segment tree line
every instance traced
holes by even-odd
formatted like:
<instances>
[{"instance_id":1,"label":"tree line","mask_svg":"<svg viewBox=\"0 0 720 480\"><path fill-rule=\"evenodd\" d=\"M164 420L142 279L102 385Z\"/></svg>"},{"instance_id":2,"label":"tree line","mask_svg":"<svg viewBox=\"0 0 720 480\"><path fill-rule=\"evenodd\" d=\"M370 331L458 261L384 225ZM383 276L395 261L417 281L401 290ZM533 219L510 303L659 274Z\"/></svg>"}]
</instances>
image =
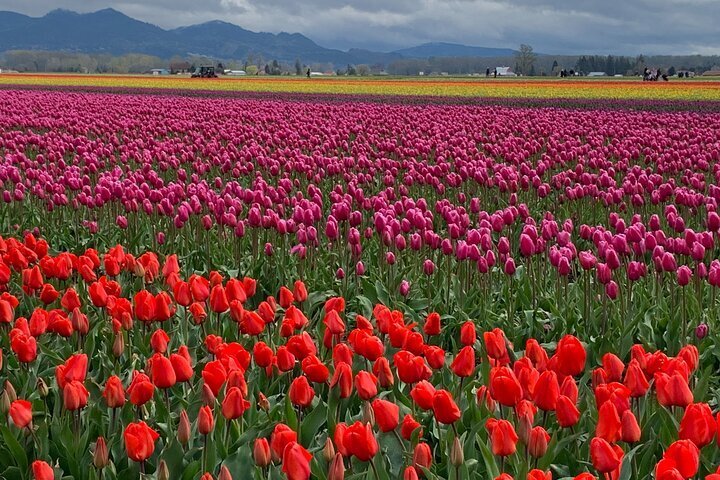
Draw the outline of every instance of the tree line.
<instances>
[{"instance_id":1,"label":"tree line","mask_svg":"<svg viewBox=\"0 0 720 480\"><path fill-rule=\"evenodd\" d=\"M232 70L244 70L250 75L261 73L268 75L304 75L308 68L314 72L333 72L338 75L363 76L382 73L393 75L410 75L446 73L450 75L484 75L488 70L492 73L496 67L504 66L512 68L515 73L531 76L557 76L561 70L572 70L584 74L597 71L612 75L631 75L641 73L645 67L662 69L672 75L676 71L691 71L699 73L713 69L720 64L720 56L641 56L636 57L604 55L577 56L537 55L529 45L522 45L514 56L488 58L476 57L431 57L427 59L399 59L387 65L380 64L370 65L365 64L338 66L328 63L305 63L298 59L292 63L264 59L261 55L249 54L243 59L221 60L200 56L176 57L167 59L141 54L114 55L39 51L7 51L0 55L0 68L29 72L114 73L118 74L135 73L148 73L151 69L162 68L172 70L171 65L183 63L192 66L221 64L225 68Z\"/></svg>"}]
</instances>

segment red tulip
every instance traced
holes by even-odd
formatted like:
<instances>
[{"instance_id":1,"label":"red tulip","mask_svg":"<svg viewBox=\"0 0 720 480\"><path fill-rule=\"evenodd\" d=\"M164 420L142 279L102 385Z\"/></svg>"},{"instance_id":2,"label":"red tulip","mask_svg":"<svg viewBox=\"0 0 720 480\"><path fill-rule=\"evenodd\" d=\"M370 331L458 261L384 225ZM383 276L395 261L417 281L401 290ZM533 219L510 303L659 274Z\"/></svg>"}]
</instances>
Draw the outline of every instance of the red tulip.
<instances>
[{"instance_id":1,"label":"red tulip","mask_svg":"<svg viewBox=\"0 0 720 480\"><path fill-rule=\"evenodd\" d=\"M545 411L554 411L556 408L557 402L559 395L559 386L556 372L548 370L541 374L535 386L534 395L533 399L536 405L541 409Z\"/></svg>"},{"instance_id":2,"label":"red tulip","mask_svg":"<svg viewBox=\"0 0 720 480\"><path fill-rule=\"evenodd\" d=\"M678 406L685 407L693 402L693 396L686 379L681 374L677 373L670 375L663 373L655 373L655 386L657 393L657 398L659 403L666 407Z\"/></svg>"},{"instance_id":3,"label":"red tulip","mask_svg":"<svg viewBox=\"0 0 720 480\"><path fill-rule=\"evenodd\" d=\"M220 360L213 360L215 361L208 362L203 369L202 373L202 377L205 385L207 385L216 397L219 393L220 389L227 379L227 371Z\"/></svg>"},{"instance_id":4,"label":"red tulip","mask_svg":"<svg viewBox=\"0 0 720 480\"><path fill-rule=\"evenodd\" d=\"M125 403L125 392L121 381L119 377L114 375L109 377L107 381L102 395L105 399L106 403L109 408L121 408Z\"/></svg>"},{"instance_id":5,"label":"red tulip","mask_svg":"<svg viewBox=\"0 0 720 480\"><path fill-rule=\"evenodd\" d=\"M462 348L451 364L450 368L457 376L462 378L472 376L475 369L475 352L473 346L467 346Z\"/></svg>"},{"instance_id":6,"label":"red tulip","mask_svg":"<svg viewBox=\"0 0 720 480\"><path fill-rule=\"evenodd\" d=\"M546 430L541 426L534 426L530 432L528 447L528 451L532 457L539 458L544 456L547 451L548 445L550 441L550 436Z\"/></svg>"},{"instance_id":7,"label":"red tulip","mask_svg":"<svg viewBox=\"0 0 720 480\"><path fill-rule=\"evenodd\" d=\"M704 403L695 403L687 406L680 424L679 433L679 439L687 439L693 442L699 449L712 442L715 437L717 428L717 424L708 404Z\"/></svg>"},{"instance_id":8,"label":"red tulip","mask_svg":"<svg viewBox=\"0 0 720 480\"><path fill-rule=\"evenodd\" d=\"M586 352L584 347L577 338L571 335L565 335L558 343L555 355L557 358L557 365L558 371L565 375L576 376L582 373L585 368Z\"/></svg>"},{"instance_id":9,"label":"red tulip","mask_svg":"<svg viewBox=\"0 0 720 480\"><path fill-rule=\"evenodd\" d=\"M634 443L640 440L641 436L641 431L636 418L630 409L623 412L621 420L621 440L627 443Z\"/></svg>"},{"instance_id":10,"label":"red tulip","mask_svg":"<svg viewBox=\"0 0 720 480\"><path fill-rule=\"evenodd\" d=\"M283 285L280 289L278 297L280 306L284 309L288 309L292 305L294 301L294 297L293 292Z\"/></svg>"},{"instance_id":11,"label":"red tulip","mask_svg":"<svg viewBox=\"0 0 720 480\"><path fill-rule=\"evenodd\" d=\"M441 322L440 315L435 312L431 312L427 317L423 329L424 333L428 336L432 336L439 335L441 330Z\"/></svg>"},{"instance_id":12,"label":"red tulip","mask_svg":"<svg viewBox=\"0 0 720 480\"><path fill-rule=\"evenodd\" d=\"M170 388L176 384L177 380L174 368L170 360L158 352L151 357L151 374L153 383L160 389L165 389Z\"/></svg>"},{"instance_id":13,"label":"red tulip","mask_svg":"<svg viewBox=\"0 0 720 480\"><path fill-rule=\"evenodd\" d=\"M460 333L460 340L463 345L468 346L474 345L476 338L476 331L474 323L471 321L467 321L461 326Z\"/></svg>"},{"instance_id":14,"label":"red tulip","mask_svg":"<svg viewBox=\"0 0 720 480\"><path fill-rule=\"evenodd\" d=\"M403 419L401 426L401 434L404 439L408 441L412 439L413 432L420 427L420 434L417 436L422 437L422 431L420 423L415 420L410 414L406 414Z\"/></svg>"},{"instance_id":15,"label":"red tulip","mask_svg":"<svg viewBox=\"0 0 720 480\"><path fill-rule=\"evenodd\" d=\"M383 388L391 388L394 384L394 378L387 358L379 356L375 361L373 365L373 371L374 375L378 378L379 385Z\"/></svg>"},{"instance_id":16,"label":"red tulip","mask_svg":"<svg viewBox=\"0 0 720 480\"><path fill-rule=\"evenodd\" d=\"M168 344L170 339L166 332L162 329L157 329L151 336L150 343L151 347L155 353L159 353L164 354L167 350Z\"/></svg>"},{"instance_id":17,"label":"red tulip","mask_svg":"<svg viewBox=\"0 0 720 480\"><path fill-rule=\"evenodd\" d=\"M574 426L579 421L580 413L574 402L567 397L562 395L559 395L555 411L559 426L563 428L568 428Z\"/></svg>"},{"instance_id":18,"label":"red tulip","mask_svg":"<svg viewBox=\"0 0 720 480\"><path fill-rule=\"evenodd\" d=\"M359 396L362 400L368 401L374 398L377 394L377 378L372 374L366 371L362 370L355 376L354 384Z\"/></svg>"},{"instance_id":19,"label":"red tulip","mask_svg":"<svg viewBox=\"0 0 720 480\"><path fill-rule=\"evenodd\" d=\"M432 373L430 369L423 358L415 355L410 352L405 350L401 350L395 354L393 358L399 378L403 383L410 384L416 383L422 380L426 380Z\"/></svg>"},{"instance_id":20,"label":"red tulip","mask_svg":"<svg viewBox=\"0 0 720 480\"><path fill-rule=\"evenodd\" d=\"M541 470L537 469L533 469L528 473L527 480L552 480L552 473L549 471L545 472Z\"/></svg>"},{"instance_id":21,"label":"red tulip","mask_svg":"<svg viewBox=\"0 0 720 480\"><path fill-rule=\"evenodd\" d=\"M696 476L699 466L700 452L697 446L689 440L678 440L669 446L663 454L663 458L658 464L656 470L656 478L660 478L664 471L674 469L678 471L683 478L687 479Z\"/></svg>"},{"instance_id":22,"label":"red tulip","mask_svg":"<svg viewBox=\"0 0 720 480\"><path fill-rule=\"evenodd\" d=\"M306 449L296 442L292 442L285 447L282 458L282 470L286 475L288 480L308 480L311 474L310 463L312 456Z\"/></svg>"},{"instance_id":23,"label":"red tulip","mask_svg":"<svg viewBox=\"0 0 720 480\"><path fill-rule=\"evenodd\" d=\"M311 405L315 395L313 388L309 384L305 375L297 378L291 383L288 394L293 405L303 408L307 408Z\"/></svg>"},{"instance_id":24,"label":"red tulip","mask_svg":"<svg viewBox=\"0 0 720 480\"><path fill-rule=\"evenodd\" d=\"M11 403L10 407L9 414L13 422L18 428L23 429L32 423L32 407L30 402L25 400L16 400Z\"/></svg>"},{"instance_id":25,"label":"red tulip","mask_svg":"<svg viewBox=\"0 0 720 480\"><path fill-rule=\"evenodd\" d=\"M297 441L297 433L285 424L280 423L276 425L272 434L271 439L270 446L273 452L273 454L277 459L281 459L286 446Z\"/></svg>"},{"instance_id":26,"label":"red tulip","mask_svg":"<svg viewBox=\"0 0 720 480\"><path fill-rule=\"evenodd\" d=\"M483 336L488 357L503 362L508 356L504 333L500 328L496 328L489 332L484 332Z\"/></svg>"},{"instance_id":27,"label":"red tulip","mask_svg":"<svg viewBox=\"0 0 720 480\"><path fill-rule=\"evenodd\" d=\"M423 410L429 410L433 408L433 398L436 392L436 390L432 384L424 380L417 383L410 392L410 395L415 404L419 406Z\"/></svg>"},{"instance_id":28,"label":"red tulip","mask_svg":"<svg viewBox=\"0 0 720 480\"><path fill-rule=\"evenodd\" d=\"M311 381L315 383L324 383L328 380L329 373L328 369L323 362L314 355L311 355L306 357L302 360L301 365L303 372L308 378Z\"/></svg>"},{"instance_id":29,"label":"red tulip","mask_svg":"<svg viewBox=\"0 0 720 480\"><path fill-rule=\"evenodd\" d=\"M523 394L522 388L518 380L512 370L507 367L493 367L490 372L490 382L489 393L492 398L502 405L514 407L522 398Z\"/></svg>"},{"instance_id":30,"label":"red tulip","mask_svg":"<svg viewBox=\"0 0 720 480\"><path fill-rule=\"evenodd\" d=\"M52 468L49 464L41 460L37 460L32 463L32 469L34 480L54 480L55 478L54 470Z\"/></svg>"},{"instance_id":31,"label":"red tulip","mask_svg":"<svg viewBox=\"0 0 720 480\"><path fill-rule=\"evenodd\" d=\"M270 447L266 438L259 438L255 440L253 448L253 458L257 466L264 468L271 464L271 456Z\"/></svg>"},{"instance_id":32,"label":"red tulip","mask_svg":"<svg viewBox=\"0 0 720 480\"><path fill-rule=\"evenodd\" d=\"M364 424L359 421L348 427L343 436L343 443L348 450L350 454L355 456L360 460L366 462L371 460L378 451L378 444L376 439L369 424Z\"/></svg>"},{"instance_id":33,"label":"red tulip","mask_svg":"<svg viewBox=\"0 0 720 480\"><path fill-rule=\"evenodd\" d=\"M293 296L296 301L301 303L307 300L308 294L305 284L300 280L294 281Z\"/></svg>"},{"instance_id":34,"label":"red tulip","mask_svg":"<svg viewBox=\"0 0 720 480\"><path fill-rule=\"evenodd\" d=\"M418 475L422 475L422 468L428 469L431 467L433 458L432 452L429 445L423 442L419 442L415 447L413 454L413 467L417 470Z\"/></svg>"},{"instance_id":35,"label":"red tulip","mask_svg":"<svg viewBox=\"0 0 720 480\"><path fill-rule=\"evenodd\" d=\"M515 453L518 436L512 424L506 420L499 420L492 418L486 422L486 428L488 431L490 438L492 451L494 455L503 456L508 456Z\"/></svg>"},{"instance_id":36,"label":"red tulip","mask_svg":"<svg viewBox=\"0 0 720 480\"><path fill-rule=\"evenodd\" d=\"M414 467L410 466L404 470L403 475L403 480L419 480L419 478L417 472Z\"/></svg>"},{"instance_id":37,"label":"red tulip","mask_svg":"<svg viewBox=\"0 0 720 480\"><path fill-rule=\"evenodd\" d=\"M606 401L600 406L598 414L598 421L595 433L596 436L604 439L611 443L616 442L620 437L621 421L617 410L614 404L610 401Z\"/></svg>"},{"instance_id":38,"label":"red tulip","mask_svg":"<svg viewBox=\"0 0 720 480\"><path fill-rule=\"evenodd\" d=\"M389 432L395 429L399 422L399 407L394 403L381 399L376 399L372 402L372 406L376 423L382 432Z\"/></svg>"},{"instance_id":39,"label":"red tulip","mask_svg":"<svg viewBox=\"0 0 720 480\"><path fill-rule=\"evenodd\" d=\"M590 454L593 465L601 474L604 474L616 470L620 465L622 459L618 456L618 452L605 440L601 438L595 437L590 441Z\"/></svg>"},{"instance_id":40,"label":"red tulip","mask_svg":"<svg viewBox=\"0 0 720 480\"><path fill-rule=\"evenodd\" d=\"M624 379L624 384L630 391L630 396L636 398L644 396L649 388L649 384L639 363L636 359L632 359L628 365Z\"/></svg>"},{"instance_id":41,"label":"red tulip","mask_svg":"<svg viewBox=\"0 0 720 480\"><path fill-rule=\"evenodd\" d=\"M135 371L130 385L127 391L131 403L136 406L141 406L150 400L154 393L155 387L146 374Z\"/></svg>"},{"instance_id":42,"label":"red tulip","mask_svg":"<svg viewBox=\"0 0 720 480\"><path fill-rule=\"evenodd\" d=\"M63 389L63 404L66 409L72 411L83 408L87 405L89 393L84 384L78 381L72 381L67 383Z\"/></svg>"},{"instance_id":43,"label":"red tulip","mask_svg":"<svg viewBox=\"0 0 720 480\"><path fill-rule=\"evenodd\" d=\"M215 285L212 289L210 293L210 307L213 312L218 313L222 313L226 312L229 308L229 303L226 295L225 290L222 285Z\"/></svg>"},{"instance_id":44,"label":"red tulip","mask_svg":"<svg viewBox=\"0 0 720 480\"><path fill-rule=\"evenodd\" d=\"M198 426L198 432L203 435L208 435L213 431L214 427L214 421L213 410L208 406L206 405L201 407L198 414L198 418L197 422Z\"/></svg>"},{"instance_id":45,"label":"red tulip","mask_svg":"<svg viewBox=\"0 0 720 480\"><path fill-rule=\"evenodd\" d=\"M435 418L440 423L447 424L451 424L458 420L461 416L461 413L458 407L454 401L450 392L443 390L437 390L433 396L433 404L432 406Z\"/></svg>"},{"instance_id":46,"label":"red tulip","mask_svg":"<svg viewBox=\"0 0 720 480\"><path fill-rule=\"evenodd\" d=\"M229 420L233 420L242 416L245 411L250 407L250 403L245 399L239 387L231 387L226 393L225 397L222 403L222 413L225 418Z\"/></svg>"},{"instance_id":47,"label":"red tulip","mask_svg":"<svg viewBox=\"0 0 720 480\"><path fill-rule=\"evenodd\" d=\"M147 425L144 421L136 423L130 423L126 428L123 434L128 457L135 462L143 462L153 454L155 447L155 441L159 438L159 434Z\"/></svg>"}]
</instances>

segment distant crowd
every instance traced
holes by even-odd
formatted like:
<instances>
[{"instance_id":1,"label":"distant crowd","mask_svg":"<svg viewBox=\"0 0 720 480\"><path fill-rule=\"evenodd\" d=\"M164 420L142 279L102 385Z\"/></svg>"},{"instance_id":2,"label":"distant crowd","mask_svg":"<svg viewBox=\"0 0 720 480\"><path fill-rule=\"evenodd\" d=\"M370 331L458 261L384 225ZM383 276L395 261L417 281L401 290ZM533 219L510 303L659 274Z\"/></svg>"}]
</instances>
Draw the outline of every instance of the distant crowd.
<instances>
[{"instance_id":1,"label":"distant crowd","mask_svg":"<svg viewBox=\"0 0 720 480\"><path fill-rule=\"evenodd\" d=\"M650 70L646 67L643 73L643 81L657 81L659 80L668 81L668 75L664 73L659 69Z\"/></svg>"}]
</instances>

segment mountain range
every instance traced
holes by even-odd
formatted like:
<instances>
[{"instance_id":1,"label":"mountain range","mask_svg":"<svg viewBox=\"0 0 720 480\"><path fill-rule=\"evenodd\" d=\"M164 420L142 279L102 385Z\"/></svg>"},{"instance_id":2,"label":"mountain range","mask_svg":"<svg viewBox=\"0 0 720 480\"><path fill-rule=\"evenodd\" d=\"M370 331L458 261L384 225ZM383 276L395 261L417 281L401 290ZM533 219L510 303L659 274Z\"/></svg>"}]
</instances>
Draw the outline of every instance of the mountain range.
<instances>
[{"instance_id":1,"label":"mountain range","mask_svg":"<svg viewBox=\"0 0 720 480\"><path fill-rule=\"evenodd\" d=\"M107 9L85 14L59 9L40 17L32 17L12 12L0 11L0 52L11 50L38 50L120 55L131 53L147 54L167 59L176 56L200 55L218 59L245 59L249 54L291 63L298 59L305 63L329 63L342 66L349 64L388 64L396 60L435 57L505 57L513 55L516 51L509 49L477 47L448 43L430 43L391 52L377 52L360 49L341 50L322 47L303 34L282 32L278 34L251 31L227 22L215 21L168 30L132 18L114 9Z\"/></svg>"}]
</instances>

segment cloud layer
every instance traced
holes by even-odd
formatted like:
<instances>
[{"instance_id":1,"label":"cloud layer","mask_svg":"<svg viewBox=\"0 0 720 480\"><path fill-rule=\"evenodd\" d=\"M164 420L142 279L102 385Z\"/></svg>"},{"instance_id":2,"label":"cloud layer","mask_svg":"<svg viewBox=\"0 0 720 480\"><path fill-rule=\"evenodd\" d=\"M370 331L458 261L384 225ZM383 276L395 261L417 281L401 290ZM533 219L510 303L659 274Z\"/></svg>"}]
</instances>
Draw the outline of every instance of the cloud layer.
<instances>
[{"instance_id":1,"label":"cloud layer","mask_svg":"<svg viewBox=\"0 0 720 480\"><path fill-rule=\"evenodd\" d=\"M529 43L539 52L561 54L720 54L720 37L716 34L720 21L720 0L541 0L305 0L293 2L285 0L155 0L145 2L134 0L64 0L63 8L84 12L112 7L132 17L168 28L220 19L256 31L303 33L325 47L345 49L356 47L380 50L390 50L429 42L442 41L481 46L517 48L520 43ZM57 2L49 0L0 0L0 9L40 16L57 7Z\"/></svg>"}]
</instances>

